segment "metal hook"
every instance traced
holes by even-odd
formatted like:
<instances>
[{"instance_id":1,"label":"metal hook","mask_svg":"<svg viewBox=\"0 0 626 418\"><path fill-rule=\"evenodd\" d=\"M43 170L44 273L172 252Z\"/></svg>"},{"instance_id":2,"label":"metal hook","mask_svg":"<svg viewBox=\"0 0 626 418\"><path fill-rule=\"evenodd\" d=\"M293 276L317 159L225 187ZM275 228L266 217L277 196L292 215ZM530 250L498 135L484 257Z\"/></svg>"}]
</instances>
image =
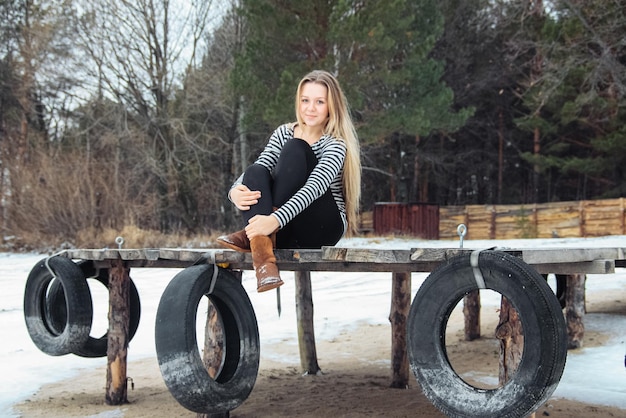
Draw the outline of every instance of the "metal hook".
<instances>
[{"instance_id":1,"label":"metal hook","mask_svg":"<svg viewBox=\"0 0 626 418\"><path fill-rule=\"evenodd\" d=\"M467 228L465 224L459 224L457 228L457 234L459 235L460 241L460 248L463 248L463 241L465 236L467 232Z\"/></svg>"},{"instance_id":2,"label":"metal hook","mask_svg":"<svg viewBox=\"0 0 626 418\"><path fill-rule=\"evenodd\" d=\"M124 243L124 238L120 236L117 236L115 240L116 244L118 244L118 249L122 249L122 247Z\"/></svg>"}]
</instances>

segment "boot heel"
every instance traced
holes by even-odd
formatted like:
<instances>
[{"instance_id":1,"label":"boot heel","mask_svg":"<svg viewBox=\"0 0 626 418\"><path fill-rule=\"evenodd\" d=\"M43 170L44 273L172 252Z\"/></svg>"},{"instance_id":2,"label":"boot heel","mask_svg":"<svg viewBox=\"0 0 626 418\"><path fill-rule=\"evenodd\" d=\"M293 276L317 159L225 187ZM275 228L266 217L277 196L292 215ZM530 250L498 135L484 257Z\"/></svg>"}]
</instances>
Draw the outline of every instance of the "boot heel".
<instances>
[{"instance_id":1,"label":"boot heel","mask_svg":"<svg viewBox=\"0 0 626 418\"><path fill-rule=\"evenodd\" d=\"M245 230L241 230L234 233L228 235L224 235L217 238L217 242L221 245L227 248L232 249L236 251L243 252L251 252L250 242L247 237Z\"/></svg>"}]
</instances>

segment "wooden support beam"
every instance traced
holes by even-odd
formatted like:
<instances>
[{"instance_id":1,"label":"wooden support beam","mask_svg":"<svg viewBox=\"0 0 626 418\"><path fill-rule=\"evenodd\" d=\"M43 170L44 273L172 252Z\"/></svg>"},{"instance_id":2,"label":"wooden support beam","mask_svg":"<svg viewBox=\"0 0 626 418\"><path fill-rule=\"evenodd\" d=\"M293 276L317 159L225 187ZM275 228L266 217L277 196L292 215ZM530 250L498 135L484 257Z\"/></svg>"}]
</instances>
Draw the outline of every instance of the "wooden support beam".
<instances>
[{"instance_id":1,"label":"wooden support beam","mask_svg":"<svg viewBox=\"0 0 626 418\"><path fill-rule=\"evenodd\" d=\"M499 322L494 335L500 340L499 375L499 385L503 386L516 371L522 358L524 343L524 337L522 324L517 311L509 301L502 295Z\"/></svg>"},{"instance_id":2,"label":"wooden support beam","mask_svg":"<svg viewBox=\"0 0 626 418\"><path fill-rule=\"evenodd\" d=\"M567 284L565 294L566 305L565 312L567 326L568 342L568 349L575 349L583 346L584 330L584 325L583 320L585 312L585 289L586 275L582 274L571 274L566 277Z\"/></svg>"},{"instance_id":3,"label":"wooden support beam","mask_svg":"<svg viewBox=\"0 0 626 418\"><path fill-rule=\"evenodd\" d=\"M321 372L317 359L314 330L314 322L313 324L314 315L311 280L309 271L295 271L296 310L298 338L302 371L306 374L315 375Z\"/></svg>"},{"instance_id":4,"label":"wooden support beam","mask_svg":"<svg viewBox=\"0 0 626 418\"><path fill-rule=\"evenodd\" d=\"M109 297L107 363L106 391L105 402L109 405L119 405L127 403L127 353L129 338L130 301L129 292L129 269L123 260L119 258L111 261L111 267L109 271Z\"/></svg>"},{"instance_id":5,"label":"wooden support beam","mask_svg":"<svg viewBox=\"0 0 626 418\"><path fill-rule=\"evenodd\" d=\"M495 332L496 336L500 341L499 374L499 386L503 386L516 372L521 361L523 353L524 341L523 327L517 311L509 301L503 295L501 298L501 306L499 322ZM535 418L536 414L532 413L527 418Z\"/></svg>"},{"instance_id":6,"label":"wooden support beam","mask_svg":"<svg viewBox=\"0 0 626 418\"><path fill-rule=\"evenodd\" d=\"M409 364L407 350L407 321L410 309L411 301L411 272L397 272L392 274L392 293L391 308L389 318L392 330L392 347L391 351L392 373L392 381L390 387L395 388L408 388L409 380Z\"/></svg>"},{"instance_id":7,"label":"wooden support beam","mask_svg":"<svg viewBox=\"0 0 626 418\"><path fill-rule=\"evenodd\" d=\"M218 312L213 304L209 302L207 312L207 319L205 325L205 329L203 349L203 362L211 378L215 379L221 370L224 356L224 338L223 325L220 320ZM227 418L230 416L229 411L221 413L216 413L208 414L198 413L196 418ZM242 271L232 271L232 274L241 281L242 275Z\"/></svg>"},{"instance_id":8,"label":"wooden support beam","mask_svg":"<svg viewBox=\"0 0 626 418\"><path fill-rule=\"evenodd\" d=\"M479 289L471 292L464 297L463 314L464 312L464 339L467 341L472 341L481 337L480 322L480 311L481 307L480 302L480 294Z\"/></svg>"}]
</instances>

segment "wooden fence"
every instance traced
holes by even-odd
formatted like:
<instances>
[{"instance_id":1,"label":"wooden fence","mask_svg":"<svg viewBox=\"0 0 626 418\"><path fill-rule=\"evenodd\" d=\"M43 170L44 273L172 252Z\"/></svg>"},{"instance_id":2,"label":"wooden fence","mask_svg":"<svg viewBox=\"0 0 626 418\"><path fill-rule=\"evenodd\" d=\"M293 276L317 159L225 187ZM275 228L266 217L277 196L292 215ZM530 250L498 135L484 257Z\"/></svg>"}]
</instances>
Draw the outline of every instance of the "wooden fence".
<instances>
[{"instance_id":1,"label":"wooden fence","mask_svg":"<svg viewBox=\"0 0 626 418\"><path fill-rule=\"evenodd\" d=\"M624 198L518 205L475 205L440 207L439 235L441 239L458 239L457 226L462 223L468 227L465 239L496 239L589 237L626 234L625 212L626 202Z\"/></svg>"},{"instance_id":2,"label":"wooden fence","mask_svg":"<svg viewBox=\"0 0 626 418\"><path fill-rule=\"evenodd\" d=\"M445 206L439 207L439 240L458 239L457 226L462 223L468 227L465 239L496 239L589 237L615 235L626 235L626 198L515 205L483 205ZM374 233L372 212L364 212L361 221L361 233Z\"/></svg>"}]
</instances>

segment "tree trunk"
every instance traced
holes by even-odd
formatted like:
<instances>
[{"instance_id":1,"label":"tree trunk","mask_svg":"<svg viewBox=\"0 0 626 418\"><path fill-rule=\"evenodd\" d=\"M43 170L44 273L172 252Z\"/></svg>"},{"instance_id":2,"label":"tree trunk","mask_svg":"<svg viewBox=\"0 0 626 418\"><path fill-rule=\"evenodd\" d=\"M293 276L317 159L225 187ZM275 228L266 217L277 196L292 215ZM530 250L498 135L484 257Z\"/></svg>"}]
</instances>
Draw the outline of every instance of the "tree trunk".
<instances>
[{"instance_id":1,"label":"tree trunk","mask_svg":"<svg viewBox=\"0 0 626 418\"><path fill-rule=\"evenodd\" d=\"M411 301L411 272L399 272L397 273L392 273L392 304L389 319L391 323L392 333L392 379L391 388L408 388L409 378L409 364L407 354L407 320L409 313Z\"/></svg>"},{"instance_id":2,"label":"tree trunk","mask_svg":"<svg viewBox=\"0 0 626 418\"><path fill-rule=\"evenodd\" d=\"M532 61L531 74L530 78L532 84L536 83L542 77L543 71L543 57L541 49L538 47ZM537 203L539 200L539 180L541 172L540 166L538 164L534 164L533 168L532 193L532 203ZM533 154L538 157L541 152L541 130L536 126L533 131ZM535 0L531 5L532 8L531 13L539 19L541 19L544 13L543 4L543 0ZM539 107L535 112L539 114L541 109Z\"/></svg>"},{"instance_id":3,"label":"tree trunk","mask_svg":"<svg viewBox=\"0 0 626 418\"><path fill-rule=\"evenodd\" d=\"M108 405L119 405L127 403L127 354L129 330L129 315L130 309L129 286L129 269L124 261L119 259L112 262L109 274L109 310L108 319L109 323L108 334L107 361L106 395L105 400Z\"/></svg>"},{"instance_id":4,"label":"tree trunk","mask_svg":"<svg viewBox=\"0 0 626 418\"><path fill-rule=\"evenodd\" d=\"M502 203L503 180L504 162L504 135L505 127L504 122L503 111L501 107L498 114L499 125L498 134L498 175L497 198L497 202L498 204Z\"/></svg>"},{"instance_id":5,"label":"tree trunk","mask_svg":"<svg viewBox=\"0 0 626 418\"><path fill-rule=\"evenodd\" d=\"M295 271L296 306L298 337L301 365L304 373L314 375L321 372L317 359L314 330L313 313L312 289L309 271Z\"/></svg>"}]
</instances>

